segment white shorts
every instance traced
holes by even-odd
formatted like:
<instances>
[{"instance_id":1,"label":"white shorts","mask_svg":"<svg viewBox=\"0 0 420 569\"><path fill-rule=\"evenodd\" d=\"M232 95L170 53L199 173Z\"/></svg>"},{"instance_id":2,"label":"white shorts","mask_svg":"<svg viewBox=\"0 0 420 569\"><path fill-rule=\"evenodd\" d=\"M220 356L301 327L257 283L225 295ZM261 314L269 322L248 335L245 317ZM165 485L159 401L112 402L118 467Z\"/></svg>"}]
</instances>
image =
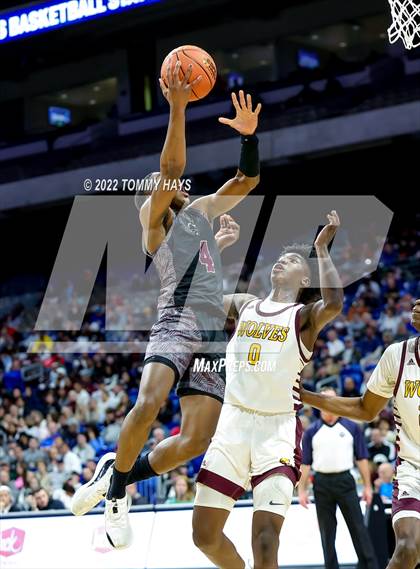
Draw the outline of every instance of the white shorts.
<instances>
[{"instance_id":1,"label":"white shorts","mask_svg":"<svg viewBox=\"0 0 420 569\"><path fill-rule=\"evenodd\" d=\"M416 468L413 464L403 460L397 467L396 476L394 483L392 506L392 523L394 524L398 519L412 517L420 519L420 469Z\"/></svg>"},{"instance_id":2,"label":"white shorts","mask_svg":"<svg viewBox=\"0 0 420 569\"><path fill-rule=\"evenodd\" d=\"M224 403L216 432L205 456L197 480L196 505L221 508L231 510L236 500L251 486L254 494L254 510L259 509L284 514L290 504L294 487L300 476L302 426L300 421L293 413L272 415L258 413ZM269 477L274 479L261 485ZM272 477L276 474L283 475ZM271 493L271 497L266 496Z\"/></svg>"}]
</instances>

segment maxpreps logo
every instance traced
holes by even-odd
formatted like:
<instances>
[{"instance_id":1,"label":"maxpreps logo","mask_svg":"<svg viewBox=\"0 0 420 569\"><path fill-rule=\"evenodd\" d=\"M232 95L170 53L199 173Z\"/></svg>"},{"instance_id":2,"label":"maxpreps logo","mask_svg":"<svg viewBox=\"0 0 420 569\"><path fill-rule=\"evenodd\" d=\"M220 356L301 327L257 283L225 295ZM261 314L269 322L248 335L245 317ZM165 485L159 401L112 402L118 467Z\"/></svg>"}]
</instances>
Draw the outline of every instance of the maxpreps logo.
<instances>
[{"instance_id":1,"label":"maxpreps logo","mask_svg":"<svg viewBox=\"0 0 420 569\"><path fill-rule=\"evenodd\" d=\"M13 527L8 529L4 530L0 533L0 556L8 557L16 554L21 552L23 548L25 537L25 531Z\"/></svg>"}]
</instances>

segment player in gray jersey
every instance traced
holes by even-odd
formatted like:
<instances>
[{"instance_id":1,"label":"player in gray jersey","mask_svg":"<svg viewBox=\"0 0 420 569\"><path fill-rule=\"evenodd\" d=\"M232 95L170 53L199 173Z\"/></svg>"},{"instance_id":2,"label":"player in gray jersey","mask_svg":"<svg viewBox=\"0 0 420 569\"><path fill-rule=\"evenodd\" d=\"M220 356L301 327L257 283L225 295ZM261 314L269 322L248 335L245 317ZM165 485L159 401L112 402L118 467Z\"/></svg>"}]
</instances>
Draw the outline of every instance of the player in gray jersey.
<instances>
[{"instance_id":1,"label":"player in gray jersey","mask_svg":"<svg viewBox=\"0 0 420 569\"><path fill-rule=\"evenodd\" d=\"M237 173L214 194L201 197L190 203L188 193L179 181L186 165L185 111L191 91L197 80L190 83L191 68L180 80L179 75L180 65L168 65L166 84L160 79L161 89L170 106L169 123L165 142L160 159L160 171L150 175L157 184L140 209L143 249L153 260L162 281L158 307L158 321L152 326L137 402L123 422L116 458L110 453L99 463L92 481L80 489L73 500L72 512L81 515L92 508L106 495L105 522L107 537L113 548L124 548L131 544L132 534L128 518L129 503L125 488L128 483L164 473L205 452L215 431L223 402L225 382L223 371L194 371L194 359L203 357L210 362L224 357L224 352L212 353L210 344L216 342L224 347L224 325L226 317L223 308L222 270L219 250L231 243L237 229L230 216L224 216L255 188L259 181L258 140L254 133L257 127L260 104L253 110L251 96L239 91L239 98L233 93L231 98L237 115L232 119L220 118L219 122L230 126L241 134L241 156ZM170 391L177 381L182 415L180 434L160 442L150 454L137 458L149 435L150 429ZM213 235L213 220L221 215L221 233Z\"/></svg>"}]
</instances>

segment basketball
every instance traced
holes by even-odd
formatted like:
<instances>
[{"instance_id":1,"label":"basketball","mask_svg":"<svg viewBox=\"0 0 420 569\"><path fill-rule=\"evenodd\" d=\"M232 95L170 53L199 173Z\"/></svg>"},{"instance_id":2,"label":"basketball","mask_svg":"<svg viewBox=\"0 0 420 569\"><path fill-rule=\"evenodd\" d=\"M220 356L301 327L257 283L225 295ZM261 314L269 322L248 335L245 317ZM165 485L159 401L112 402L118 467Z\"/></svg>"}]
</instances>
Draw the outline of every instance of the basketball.
<instances>
[{"instance_id":1,"label":"basketball","mask_svg":"<svg viewBox=\"0 0 420 569\"><path fill-rule=\"evenodd\" d=\"M190 101L195 101L204 98L213 89L217 76L217 69L213 58L204 50L198 46L188 45L183 45L171 51L164 59L161 69L161 77L166 86L167 67L170 59L172 56L172 66L174 66L177 60L181 62L180 74L182 79L185 74L189 65L193 65L190 82L197 78L200 74L203 78L193 89L191 94Z\"/></svg>"}]
</instances>

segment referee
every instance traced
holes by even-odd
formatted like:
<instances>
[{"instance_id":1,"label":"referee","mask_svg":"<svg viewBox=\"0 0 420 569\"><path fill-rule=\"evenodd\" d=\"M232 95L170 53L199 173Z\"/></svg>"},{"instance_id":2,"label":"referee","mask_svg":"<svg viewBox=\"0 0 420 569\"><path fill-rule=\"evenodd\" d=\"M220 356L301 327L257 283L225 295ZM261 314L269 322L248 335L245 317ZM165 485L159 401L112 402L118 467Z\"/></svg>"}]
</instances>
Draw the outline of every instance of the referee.
<instances>
[{"instance_id":1,"label":"referee","mask_svg":"<svg viewBox=\"0 0 420 569\"><path fill-rule=\"evenodd\" d=\"M317 515L320 531L326 569L339 569L335 547L336 529L336 506L339 506L347 525L359 560L358 569L378 569L377 562L367 529L364 524L363 516L360 508L355 481L350 471L356 461L364 483L363 497L369 506L372 500L372 490L367 458L368 454L361 429L355 422L321 411L321 418L311 425L306 431L303 438L303 457L301 469L302 474L298 489L300 504L306 508L309 502L307 488L311 465L314 471L314 495ZM323 392L336 396L335 390L327 387Z\"/></svg>"}]
</instances>

